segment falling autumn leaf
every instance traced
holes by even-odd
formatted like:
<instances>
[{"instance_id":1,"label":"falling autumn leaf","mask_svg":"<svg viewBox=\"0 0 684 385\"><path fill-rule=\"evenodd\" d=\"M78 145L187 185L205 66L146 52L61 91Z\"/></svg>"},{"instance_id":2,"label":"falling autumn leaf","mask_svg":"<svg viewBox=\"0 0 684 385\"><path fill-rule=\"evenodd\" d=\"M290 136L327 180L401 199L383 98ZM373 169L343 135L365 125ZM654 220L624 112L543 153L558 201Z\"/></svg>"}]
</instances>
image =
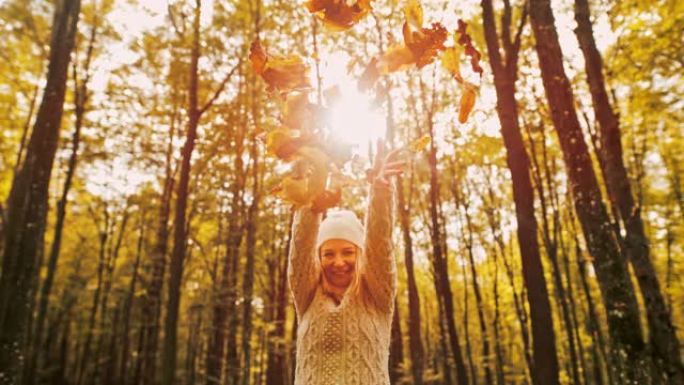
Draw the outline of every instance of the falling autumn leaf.
<instances>
[{"instance_id":1,"label":"falling autumn leaf","mask_svg":"<svg viewBox=\"0 0 684 385\"><path fill-rule=\"evenodd\" d=\"M467 32L467 23L460 19L458 21L458 27L456 32L458 36L456 41L465 48L465 52L471 59L471 66L474 72L475 72L482 76L483 70L479 63L481 56L480 52L474 47L472 43L472 39Z\"/></svg>"},{"instance_id":2,"label":"falling autumn leaf","mask_svg":"<svg viewBox=\"0 0 684 385\"><path fill-rule=\"evenodd\" d=\"M407 23L415 28L419 29L422 28L423 20L423 12L422 7L418 0L409 0L404 8L405 19Z\"/></svg>"},{"instance_id":3,"label":"falling autumn leaf","mask_svg":"<svg viewBox=\"0 0 684 385\"><path fill-rule=\"evenodd\" d=\"M408 22L404 24L403 31L405 43L413 55L417 67L421 68L428 64L432 63L437 54L444 49L444 44L448 34L446 28L440 23L433 23L430 28L423 28L412 32Z\"/></svg>"},{"instance_id":4,"label":"falling autumn leaf","mask_svg":"<svg viewBox=\"0 0 684 385\"><path fill-rule=\"evenodd\" d=\"M372 9L371 4L371 0L359 0L351 4L345 0L311 0L306 3L308 10L321 20L328 29L335 31L343 31L349 29L367 15Z\"/></svg>"},{"instance_id":5,"label":"falling autumn leaf","mask_svg":"<svg viewBox=\"0 0 684 385\"><path fill-rule=\"evenodd\" d=\"M278 91L281 93L286 94L294 90L299 90L309 88L308 69L300 57L294 55L286 57L276 57L268 55L261 45L259 40L255 40L251 45L249 58L252 63L253 70L265 80L268 86L268 92Z\"/></svg>"},{"instance_id":6,"label":"falling autumn leaf","mask_svg":"<svg viewBox=\"0 0 684 385\"><path fill-rule=\"evenodd\" d=\"M464 81L460 72L460 54L461 50L457 47L449 47L442 52L441 61L443 66L460 84Z\"/></svg>"},{"instance_id":7,"label":"falling autumn leaf","mask_svg":"<svg viewBox=\"0 0 684 385\"><path fill-rule=\"evenodd\" d=\"M290 160L302 146L312 143L314 139L313 135L309 133L305 133L301 135L295 135L296 131L287 129L280 128L269 132L266 137L266 147L268 152L283 160Z\"/></svg>"},{"instance_id":8,"label":"falling autumn leaf","mask_svg":"<svg viewBox=\"0 0 684 385\"><path fill-rule=\"evenodd\" d=\"M404 44L395 44L388 49L380 58L377 63L377 69L380 74L386 74L408 68L415 63L415 58L413 52Z\"/></svg>"},{"instance_id":9,"label":"falling autumn leaf","mask_svg":"<svg viewBox=\"0 0 684 385\"><path fill-rule=\"evenodd\" d=\"M459 110L459 123L465 123L475 104L477 93L477 87L471 83L465 82L461 84L463 84Z\"/></svg>"}]
</instances>

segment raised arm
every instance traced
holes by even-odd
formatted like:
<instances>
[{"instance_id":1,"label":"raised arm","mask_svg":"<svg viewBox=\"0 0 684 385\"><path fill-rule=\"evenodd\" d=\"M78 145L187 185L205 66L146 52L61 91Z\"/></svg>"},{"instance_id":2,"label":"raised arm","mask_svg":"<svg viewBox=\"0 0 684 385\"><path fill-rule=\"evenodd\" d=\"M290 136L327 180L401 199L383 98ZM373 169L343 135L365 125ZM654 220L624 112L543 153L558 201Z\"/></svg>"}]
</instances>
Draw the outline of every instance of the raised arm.
<instances>
[{"instance_id":1,"label":"raised arm","mask_svg":"<svg viewBox=\"0 0 684 385\"><path fill-rule=\"evenodd\" d=\"M317 286L320 278L320 264L317 258L315 246L321 220L321 215L313 213L309 206L297 209L294 215L292 229L292 240L290 246L288 265L288 277L290 288L294 297L295 309L299 320L312 301Z\"/></svg>"},{"instance_id":2,"label":"raised arm","mask_svg":"<svg viewBox=\"0 0 684 385\"><path fill-rule=\"evenodd\" d=\"M397 289L397 267L392 251L391 233L392 227L393 188L391 184L375 181L371 186L370 196L366 218L366 236L364 252L366 263L363 276L370 298L377 308L382 311L391 311Z\"/></svg>"}]
</instances>

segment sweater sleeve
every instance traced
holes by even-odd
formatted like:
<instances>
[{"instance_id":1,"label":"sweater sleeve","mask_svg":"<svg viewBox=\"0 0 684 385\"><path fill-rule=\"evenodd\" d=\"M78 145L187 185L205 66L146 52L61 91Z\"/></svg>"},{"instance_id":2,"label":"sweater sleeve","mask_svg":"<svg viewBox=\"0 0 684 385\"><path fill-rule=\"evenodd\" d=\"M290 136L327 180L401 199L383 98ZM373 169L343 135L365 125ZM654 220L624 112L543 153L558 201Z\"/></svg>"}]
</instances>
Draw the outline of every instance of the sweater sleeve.
<instances>
[{"instance_id":1,"label":"sweater sleeve","mask_svg":"<svg viewBox=\"0 0 684 385\"><path fill-rule=\"evenodd\" d=\"M390 312L394 305L394 299L397 289L397 267L392 251L391 233L392 227L393 187L376 182L372 184L366 219L366 236L364 253L366 258L366 263L364 274L364 282L367 287L367 294L378 309L384 312Z\"/></svg>"},{"instance_id":2,"label":"sweater sleeve","mask_svg":"<svg viewBox=\"0 0 684 385\"><path fill-rule=\"evenodd\" d=\"M315 245L321 219L321 215L313 213L310 207L303 207L296 210L293 221L292 230L292 242L290 246L287 274L291 291L293 295L296 312L299 320L306 311L311 302L320 278L320 265L316 256Z\"/></svg>"}]
</instances>

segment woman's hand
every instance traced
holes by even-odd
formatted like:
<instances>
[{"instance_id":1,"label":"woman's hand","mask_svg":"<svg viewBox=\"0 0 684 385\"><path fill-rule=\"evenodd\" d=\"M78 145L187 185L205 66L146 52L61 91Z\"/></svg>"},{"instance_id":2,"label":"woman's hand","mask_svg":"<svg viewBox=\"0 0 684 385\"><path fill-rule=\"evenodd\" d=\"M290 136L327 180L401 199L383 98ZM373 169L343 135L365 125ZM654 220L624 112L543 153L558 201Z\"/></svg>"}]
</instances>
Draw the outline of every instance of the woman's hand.
<instances>
[{"instance_id":1,"label":"woman's hand","mask_svg":"<svg viewBox=\"0 0 684 385\"><path fill-rule=\"evenodd\" d=\"M386 147L384 139L378 139L376 153L372 168L367 171L367 178L370 183L377 182L387 185L389 184L389 177L401 174L404 170L406 163L401 157L402 148L393 150L388 153Z\"/></svg>"}]
</instances>

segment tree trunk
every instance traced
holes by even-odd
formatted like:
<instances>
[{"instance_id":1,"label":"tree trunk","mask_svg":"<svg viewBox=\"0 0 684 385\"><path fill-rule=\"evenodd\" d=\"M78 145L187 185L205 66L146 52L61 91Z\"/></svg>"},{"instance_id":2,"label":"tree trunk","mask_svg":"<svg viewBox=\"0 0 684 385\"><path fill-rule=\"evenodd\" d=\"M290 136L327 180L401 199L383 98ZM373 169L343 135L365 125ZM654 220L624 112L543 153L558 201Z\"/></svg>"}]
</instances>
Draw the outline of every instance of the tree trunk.
<instances>
[{"instance_id":1,"label":"tree trunk","mask_svg":"<svg viewBox=\"0 0 684 385\"><path fill-rule=\"evenodd\" d=\"M576 212L583 229L587 245L592 256L608 317L608 323L615 356L625 353L624 372L627 378L632 381L639 381L637 374L643 367L644 345L639 320L639 310L635 295L625 262L622 258L601 194L574 106L573 93L563 67L563 60L549 0L530 0L530 12L542 77L552 117L561 146L569 179Z\"/></svg>"},{"instance_id":2,"label":"tree trunk","mask_svg":"<svg viewBox=\"0 0 684 385\"><path fill-rule=\"evenodd\" d=\"M527 324L527 314L522 301L520 292L518 293L515 283L513 270L506 251L506 247L502 236L501 223L498 212L498 203L495 199L493 189L490 183L488 187L489 204L484 207L488 219L489 227L502 259L508 281L511 288L516 315L520 328L523 345L523 353L529 375L533 384L537 383L533 360L530 351L529 332ZM483 202L487 202L487 200L483 198Z\"/></svg>"},{"instance_id":3,"label":"tree trunk","mask_svg":"<svg viewBox=\"0 0 684 385\"><path fill-rule=\"evenodd\" d=\"M482 0L485 37L497 94L497 112L501 125L501 130L507 152L507 163L510 170L513 184L513 195L516 211L518 243L522 259L523 275L530 307L534 364L534 370L531 374L534 384L558 384L558 364L553 323L548 292L542 266L537 237L537 223L534 214L534 198L529 172L529 159L525 149L518 123L518 114L515 96L515 83L517 79L517 63L521 32L526 18L526 11L521 17L521 23L513 41L510 36L511 10L507 1L503 21L507 23L502 26L502 38L505 55L502 62L499 46L499 38L496 28L491 0Z\"/></svg>"},{"instance_id":4,"label":"tree trunk","mask_svg":"<svg viewBox=\"0 0 684 385\"><path fill-rule=\"evenodd\" d=\"M246 262L244 279L243 284L243 331L242 348L244 356L243 369L243 385L249 385L251 364L252 307L254 276L255 253L258 211L261 197L260 184L259 161L258 162L259 153L256 138L252 138L250 156L252 159L252 174L253 180L252 201L247 212L246 225L247 229L246 240ZM253 115L256 124L256 115Z\"/></svg>"},{"instance_id":5,"label":"tree trunk","mask_svg":"<svg viewBox=\"0 0 684 385\"><path fill-rule=\"evenodd\" d=\"M123 327L121 349L121 358L120 369L118 377L121 384L128 384L127 379L128 375L129 339L131 311L134 304L136 287L138 276L138 270L144 242L145 228L145 222L144 213L142 213L140 220L140 232L136 251L136 255L132 273L131 281L129 285L128 292L123 311Z\"/></svg>"},{"instance_id":6,"label":"tree trunk","mask_svg":"<svg viewBox=\"0 0 684 385\"><path fill-rule=\"evenodd\" d=\"M87 329L81 357L77 364L76 385L81 385L87 366L87 362L90 357L90 350L100 301L102 292L104 272L106 265L106 249L110 234L110 221L109 214L106 206L103 211L105 216L103 228L99 230L99 252L97 274L97 283L95 291L93 295L93 302L91 307Z\"/></svg>"},{"instance_id":7,"label":"tree trunk","mask_svg":"<svg viewBox=\"0 0 684 385\"><path fill-rule=\"evenodd\" d=\"M448 265L442 241L441 226L439 222L439 205L441 204L437 171L436 143L435 145L432 114L428 113L428 130L431 140L429 154L430 179L429 198L429 205L431 224L430 229L432 241L432 260L435 276L435 286L436 294L442 298L441 305L439 311L443 313L447 329L451 351L453 355L456 367L457 385L468 385L468 376L463 359L458 335L454 319L453 297L448 276Z\"/></svg>"},{"instance_id":8,"label":"tree trunk","mask_svg":"<svg viewBox=\"0 0 684 385\"><path fill-rule=\"evenodd\" d=\"M174 224L174 242L170 265L169 290L167 305L162 362L162 385L171 385L175 383L175 376L177 345L177 330L180 301L180 289L187 242L186 213L192 153L194 149L200 115L198 104L198 65L200 53L200 22L201 0L196 0L194 14L191 60L188 91L189 98L188 107L188 123L185 143L181 152L182 159L181 163L180 178L177 191Z\"/></svg>"},{"instance_id":9,"label":"tree trunk","mask_svg":"<svg viewBox=\"0 0 684 385\"><path fill-rule=\"evenodd\" d=\"M165 175L160 202L155 243L150 255L150 263L151 277L146 289L145 300L145 305L142 309L142 330L139 363L139 372L135 375L141 378L141 384L153 384L156 375L157 361L157 349L159 337L159 327L161 311L163 284L166 266L166 256L168 247L169 229L168 223L170 215L172 198L175 180L172 168L172 159L173 143L175 136L177 117L177 109L174 108L171 119L166 153L165 168Z\"/></svg>"},{"instance_id":10,"label":"tree trunk","mask_svg":"<svg viewBox=\"0 0 684 385\"><path fill-rule=\"evenodd\" d=\"M274 327L269 336L265 385L284 385L288 383L286 361L287 353L285 339L286 308L288 291L287 284L287 255L291 241L291 232L287 231L292 227L293 215L292 211L289 215L289 220L286 228L287 234L283 249L278 252L280 265L275 264L273 268L277 268L273 275L278 278L273 283L274 298L273 305L273 318L270 322L274 323Z\"/></svg>"},{"instance_id":11,"label":"tree trunk","mask_svg":"<svg viewBox=\"0 0 684 385\"><path fill-rule=\"evenodd\" d=\"M29 142L24 162L13 181L9 197L0 283L0 372L4 373L0 383L13 383L18 382L22 366L22 359L33 295L35 288L39 257L42 252L44 232L48 206L48 188L59 136L70 55L73 47L80 10L80 0L62 0L56 7L54 15L46 86Z\"/></svg>"},{"instance_id":12,"label":"tree trunk","mask_svg":"<svg viewBox=\"0 0 684 385\"><path fill-rule=\"evenodd\" d=\"M403 363L404 359L403 346L401 327L401 322L399 314L398 302L395 298L395 309L392 322L391 329L389 364L389 368L390 382L394 384L399 383L403 374Z\"/></svg>"},{"instance_id":13,"label":"tree trunk","mask_svg":"<svg viewBox=\"0 0 684 385\"><path fill-rule=\"evenodd\" d=\"M408 325L411 372L414 385L423 385L424 355L423 344L421 338L421 329L420 300L415 277L413 258L413 240L411 235L410 218L411 199L413 188L413 181L414 175L412 172L408 184L409 194L408 201L405 197L403 179L400 175L397 179L397 202L400 222L403 238L405 268L406 266L409 312Z\"/></svg>"},{"instance_id":14,"label":"tree trunk","mask_svg":"<svg viewBox=\"0 0 684 385\"><path fill-rule=\"evenodd\" d=\"M575 18L577 22L576 34L585 59L585 68L591 94L595 116L598 121L600 129L601 149L605 163L606 184L610 199L617 207L626 231L625 248L634 270L645 304L649 328L649 339L655 363L671 382L676 383L684 383L684 370L681 359L678 339L672 321L672 316L666 304L650 254L650 249L643 222L640 215L640 207L635 204L632 194L629 178L623 161L621 138L618 116L613 110L607 95L603 73L602 59L594 41L588 0L575 0Z\"/></svg>"},{"instance_id":15,"label":"tree trunk","mask_svg":"<svg viewBox=\"0 0 684 385\"><path fill-rule=\"evenodd\" d=\"M491 367L489 340L484 313L484 305L477 274L473 253L473 227L468 208L468 203L462 200L460 204L464 209L464 214L466 222L465 228L461 226L465 246L467 250L468 260L469 263L474 295L475 295L478 320L480 331L480 336L482 340L482 363L485 373L485 384L489 385L493 385L493 379ZM465 233L467 230L467 236Z\"/></svg>"}]
</instances>

